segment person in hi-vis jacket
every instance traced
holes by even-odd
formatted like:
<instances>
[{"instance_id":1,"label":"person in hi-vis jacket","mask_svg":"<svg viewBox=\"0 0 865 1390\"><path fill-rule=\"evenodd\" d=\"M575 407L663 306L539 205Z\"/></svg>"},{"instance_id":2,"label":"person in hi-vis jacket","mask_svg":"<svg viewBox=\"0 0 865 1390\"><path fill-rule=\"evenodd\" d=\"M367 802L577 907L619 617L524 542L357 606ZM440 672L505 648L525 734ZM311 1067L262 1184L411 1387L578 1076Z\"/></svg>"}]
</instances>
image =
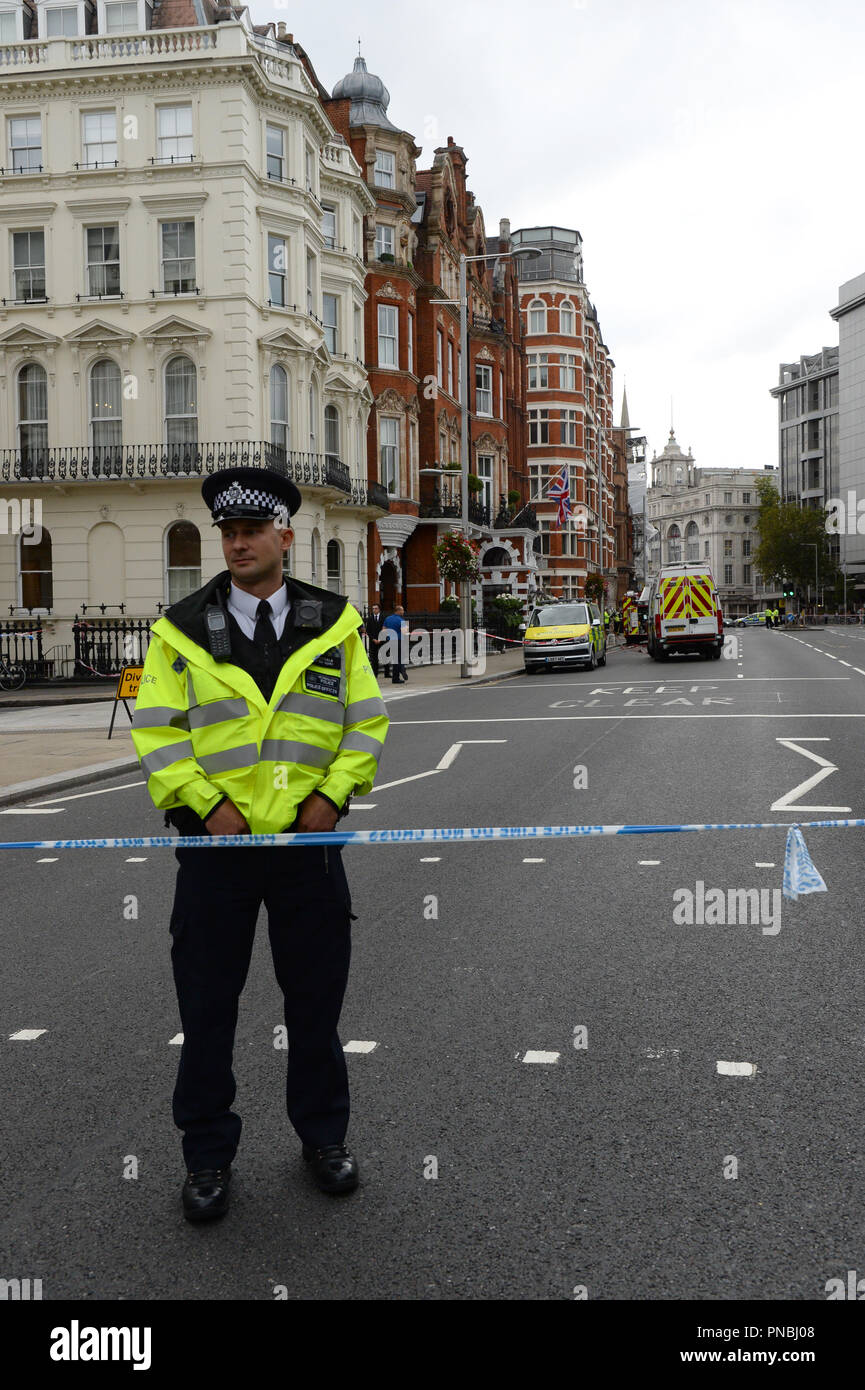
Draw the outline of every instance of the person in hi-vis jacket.
<instances>
[{"instance_id":1,"label":"person in hi-vis jacket","mask_svg":"<svg viewBox=\"0 0 865 1390\"><path fill-rule=\"evenodd\" d=\"M201 491L219 527L227 570L173 605L154 623L135 711L132 735L153 802L182 835L256 835L287 831L333 831L355 791L366 795L373 785L388 725L387 712L360 637L361 616L343 596L283 576L283 555L294 540L289 518L301 505L300 491L283 475L264 468L232 468L207 477ZM188 1172L181 1191L184 1213L193 1222L220 1216L228 1209L231 1170L242 1126L232 1107L236 1089L231 1063L238 1002L248 971L258 910L265 903L274 969L283 994L287 1049L286 1108L318 1187L333 1194L352 1191L358 1184L358 1164L345 1143L349 1114L347 1070L337 1028L349 971L351 900L339 846L235 847L177 848L179 866L171 921L172 963L184 1037L172 1107Z\"/></svg>"}]
</instances>

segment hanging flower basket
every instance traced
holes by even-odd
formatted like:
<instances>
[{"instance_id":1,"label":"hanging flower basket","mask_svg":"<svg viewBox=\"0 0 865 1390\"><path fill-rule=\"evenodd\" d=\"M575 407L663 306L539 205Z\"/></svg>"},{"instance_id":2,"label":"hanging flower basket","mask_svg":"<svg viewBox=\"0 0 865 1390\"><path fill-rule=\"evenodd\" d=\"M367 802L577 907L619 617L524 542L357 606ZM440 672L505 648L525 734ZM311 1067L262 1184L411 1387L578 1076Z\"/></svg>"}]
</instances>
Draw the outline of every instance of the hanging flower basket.
<instances>
[{"instance_id":1,"label":"hanging flower basket","mask_svg":"<svg viewBox=\"0 0 865 1390\"><path fill-rule=\"evenodd\" d=\"M457 582L477 578L480 573L479 557L479 541L466 539L460 531L450 531L434 548L434 554L441 578Z\"/></svg>"}]
</instances>

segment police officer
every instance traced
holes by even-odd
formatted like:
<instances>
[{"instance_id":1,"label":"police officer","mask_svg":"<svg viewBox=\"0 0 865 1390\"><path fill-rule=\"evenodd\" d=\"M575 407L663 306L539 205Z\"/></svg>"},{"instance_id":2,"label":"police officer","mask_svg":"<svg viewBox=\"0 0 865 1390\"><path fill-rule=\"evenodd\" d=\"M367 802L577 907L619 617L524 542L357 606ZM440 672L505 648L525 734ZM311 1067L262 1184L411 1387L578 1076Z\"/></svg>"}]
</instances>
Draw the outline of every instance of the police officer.
<instances>
[{"instance_id":1,"label":"police officer","mask_svg":"<svg viewBox=\"0 0 865 1390\"><path fill-rule=\"evenodd\" d=\"M283 555L294 540L289 518L301 506L301 494L288 478L265 468L233 468L208 476L201 491L219 528L227 570L175 604L154 624L131 731L154 803L184 836L332 831L355 790L365 795L372 787L389 720L359 634L360 616L344 597L283 576ZM285 1106L318 1187L336 1195L356 1188L359 1166L344 1142L350 1113L347 1071L337 1026L349 971L351 902L339 846L179 848L175 852L179 865L171 922L172 964L184 1037L173 1101L187 1172L181 1198L186 1218L199 1222L225 1214L242 1120L231 1108L235 1095L232 1057L239 996L246 980L259 906L266 904L272 958L282 992L288 1051Z\"/></svg>"}]
</instances>

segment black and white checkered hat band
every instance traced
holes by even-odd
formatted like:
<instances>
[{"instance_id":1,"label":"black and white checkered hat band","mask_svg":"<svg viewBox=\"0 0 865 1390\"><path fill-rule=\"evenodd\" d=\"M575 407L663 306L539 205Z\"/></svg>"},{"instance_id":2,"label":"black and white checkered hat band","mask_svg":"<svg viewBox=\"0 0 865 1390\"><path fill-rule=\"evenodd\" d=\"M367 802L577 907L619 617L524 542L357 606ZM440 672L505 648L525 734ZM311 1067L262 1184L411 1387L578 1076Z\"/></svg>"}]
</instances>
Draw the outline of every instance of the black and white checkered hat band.
<instances>
[{"instance_id":1,"label":"black and white checkered hat band","mask_svg":"<svg viewBox=\"0 0 865 1390\"><path fill-rule=\"evenodd\" d=\"M212 508L214 516L218 516L224 509L241 507L259 510L262 516L277 516L287 511L286 504L273 493L257 488L245 487L235 482L222 492L216 495Z\"/></svg>"}]
</instances>

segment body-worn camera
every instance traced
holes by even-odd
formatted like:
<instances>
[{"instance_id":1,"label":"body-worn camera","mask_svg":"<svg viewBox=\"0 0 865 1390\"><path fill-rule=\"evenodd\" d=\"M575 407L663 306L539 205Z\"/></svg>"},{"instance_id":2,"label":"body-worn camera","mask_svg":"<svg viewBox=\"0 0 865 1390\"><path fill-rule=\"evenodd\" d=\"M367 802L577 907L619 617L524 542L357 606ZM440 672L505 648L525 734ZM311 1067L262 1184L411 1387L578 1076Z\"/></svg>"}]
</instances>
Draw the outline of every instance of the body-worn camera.
<instances>
[{"instance_id":1,"label":"body-worn camera","mask_svg":"<svg viewBox=\"0 0 865 1390\"><path fill-rule=\"evenodd\" d=\"M322 624L322 604L321 600L299 599L294 603L294 627L299 628L319 628Z\"/></svg>"}]
</instances>

